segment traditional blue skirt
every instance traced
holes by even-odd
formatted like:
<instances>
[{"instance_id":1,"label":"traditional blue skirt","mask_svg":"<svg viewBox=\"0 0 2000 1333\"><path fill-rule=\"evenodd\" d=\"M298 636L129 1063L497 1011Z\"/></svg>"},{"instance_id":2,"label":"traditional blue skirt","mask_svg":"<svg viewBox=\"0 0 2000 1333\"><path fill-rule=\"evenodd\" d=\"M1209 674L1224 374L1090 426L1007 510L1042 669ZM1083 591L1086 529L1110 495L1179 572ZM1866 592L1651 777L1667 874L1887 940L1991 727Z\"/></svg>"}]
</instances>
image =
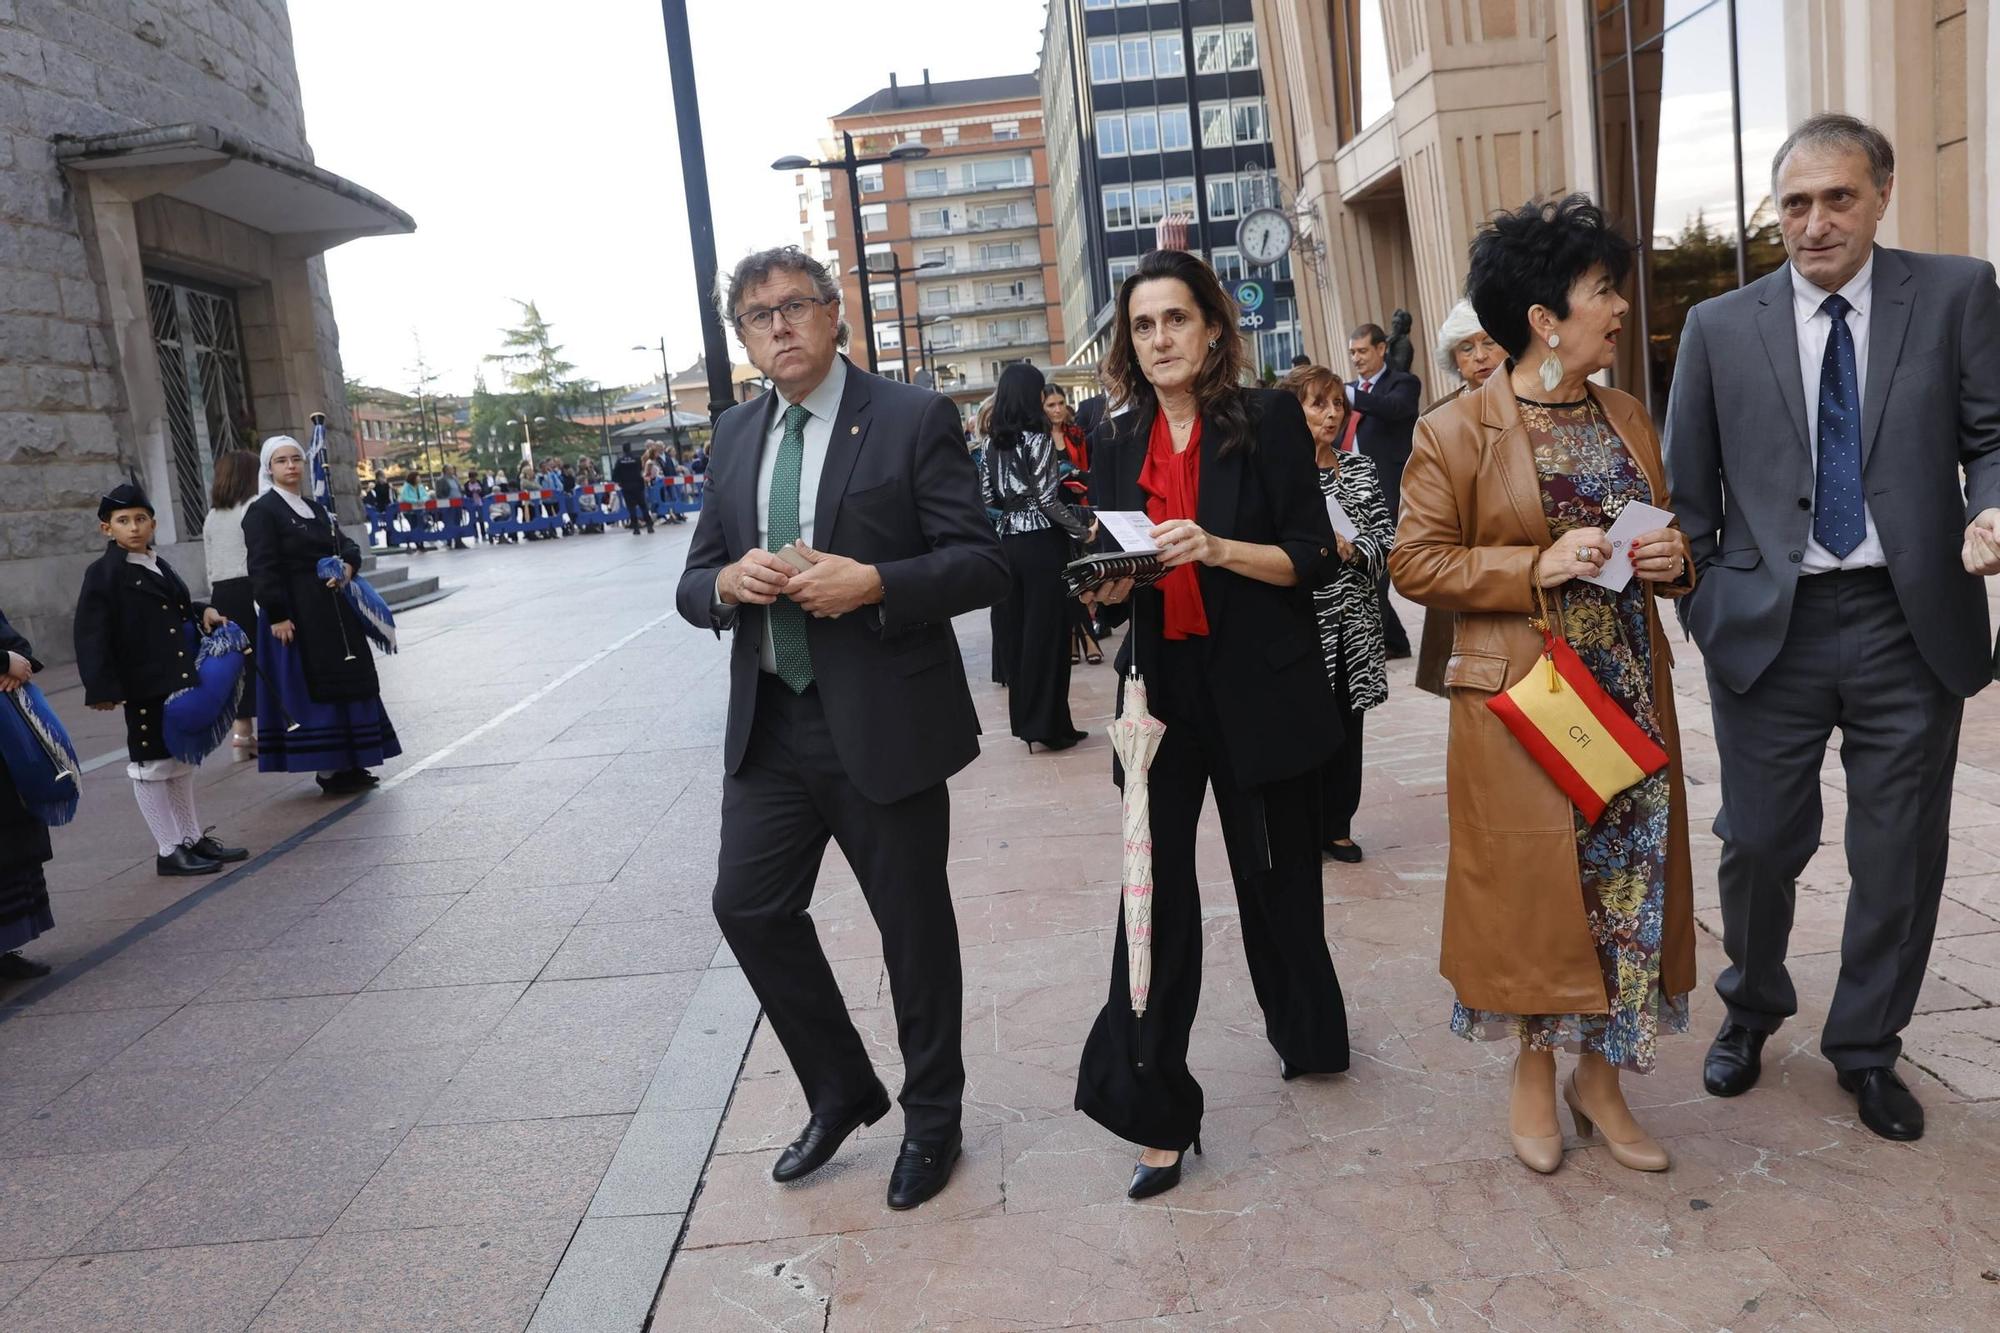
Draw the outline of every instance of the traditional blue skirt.
<instances>
[{"instance_id":1,"label":"traditional blue skirt","mask_svg":"<svg viewBox=\"0 0 2000 1333\"><path fill-rule=\"evenodd\" d=\"M271 636L268 616L259 611L254 666L259 672L257 684L258 769L263 772L336 772L377 767L403 750L379 696L336 703L315 701L308 688L300 655L294 646L279 643ZM373 651L365 642L360 651Z\"/></svg>"}]
</instances>

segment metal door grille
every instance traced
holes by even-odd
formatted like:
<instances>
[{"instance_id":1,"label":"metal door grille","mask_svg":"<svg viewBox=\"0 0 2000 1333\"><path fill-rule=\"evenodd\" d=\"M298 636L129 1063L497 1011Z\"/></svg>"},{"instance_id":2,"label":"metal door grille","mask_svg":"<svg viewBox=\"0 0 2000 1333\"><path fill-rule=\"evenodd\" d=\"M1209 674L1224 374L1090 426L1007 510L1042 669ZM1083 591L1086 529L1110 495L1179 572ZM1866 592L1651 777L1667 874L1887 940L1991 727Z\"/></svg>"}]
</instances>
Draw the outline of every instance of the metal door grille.
<instances>
[{"instance_id":1,"label":"metal door grille","mask_svg":"<svg viewBox=\"0 0 2000 1333\"><path fill-rule=\"evenodd\" d=\"M186 537L200 531L207 509L215 459L226 450L248 447L255 434L244 366L239 316L233 295L169 278L150 276L146 279L149 318L161 369L178 516Z\"/></svg>"}]
</instances>

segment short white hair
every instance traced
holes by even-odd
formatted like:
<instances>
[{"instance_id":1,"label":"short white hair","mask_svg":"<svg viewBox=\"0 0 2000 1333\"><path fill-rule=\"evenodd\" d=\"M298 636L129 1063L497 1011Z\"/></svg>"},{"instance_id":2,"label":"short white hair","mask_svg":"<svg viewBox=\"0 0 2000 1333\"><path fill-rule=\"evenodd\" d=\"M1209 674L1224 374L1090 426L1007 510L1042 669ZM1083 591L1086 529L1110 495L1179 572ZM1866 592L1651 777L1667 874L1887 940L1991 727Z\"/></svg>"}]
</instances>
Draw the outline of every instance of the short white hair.
<instances>
[{"instance_id":1,"label":"short white hair","mask_svg":"<svg viewBox=\"0 0 2000 1333\"><path fill-rule=\"evenodd\" d=\"M1439 326L1435 348L1435 359L1441 371L1448 377L1455 377L1464 383L1464 377L1458 367L1455 350L1460 343L1484 331L1470 299L1461 299L1454 306Z\"/></svg>"}]
</instances>

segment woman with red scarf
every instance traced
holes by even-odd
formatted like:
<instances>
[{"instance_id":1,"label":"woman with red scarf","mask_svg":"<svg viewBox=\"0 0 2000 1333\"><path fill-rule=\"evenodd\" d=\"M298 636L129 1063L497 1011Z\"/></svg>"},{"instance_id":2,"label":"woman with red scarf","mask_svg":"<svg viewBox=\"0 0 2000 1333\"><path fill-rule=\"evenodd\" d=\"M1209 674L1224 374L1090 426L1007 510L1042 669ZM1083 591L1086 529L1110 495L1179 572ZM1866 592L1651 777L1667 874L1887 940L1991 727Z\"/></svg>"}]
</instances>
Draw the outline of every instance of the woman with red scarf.
<instances>
[{"instance_id":1,"label":"woman with red scarf","mask_svg":"<svg viewBox=\"0 0 2000 1333\"><path fill-rule=\"evenodd\" d=\"M1150 1001L1142 1016L1130 1007L1122 911L1107 1003L1096 1019L1082 1056L1075 1105L1100 1123L1143 1148L1127 1197L1148 1198L1179 1183L1184 1149L1198 1145L1204 1095L1186 1060L1199 994L1203 933L1194 841L1205 794L1213 790L1232 872L1249 970L1282 1078L1346 1070L1349 1056L1344 1004L1324 934L1318 770L1340 740L1340 726L1318 645L1311 591L1335 572L1335 539L1316 475L1313 440L1297 399L1284 392L1248 389L1234 306L1207 265L1182 251L1155 251L1120 288L1113 344L1103 368L1114 406L1129 406L1092 461L1092 498L1098 511L1145 511L1169 574L1136 594L1128 581L1099 589L1096 602L1133 623L1117 658L1121 679L1135 668L1147 683L1151 711L1165 723L1165 737L1150 767L1153 897Z\"/></svg>"}]
</instances>

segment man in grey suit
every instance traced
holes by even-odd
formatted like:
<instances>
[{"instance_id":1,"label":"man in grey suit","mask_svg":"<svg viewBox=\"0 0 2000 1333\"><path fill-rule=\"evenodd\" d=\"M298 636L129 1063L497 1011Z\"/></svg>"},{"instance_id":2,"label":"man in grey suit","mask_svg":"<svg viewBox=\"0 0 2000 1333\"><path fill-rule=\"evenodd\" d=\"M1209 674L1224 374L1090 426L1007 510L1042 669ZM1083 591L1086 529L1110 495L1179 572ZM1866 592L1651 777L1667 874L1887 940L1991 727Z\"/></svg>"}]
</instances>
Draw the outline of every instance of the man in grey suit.
<instances>
[{"instance_id":1,"label":"man in grey suit","mask_svg":"<svg viewBox=\"0 0 2000 1333\"><path fill-rule=\"evenodd\" d=\"M1734 1097L1757 1082L1764 1039L1798 1008L1785 963L1797 879L1821 842L1820 770L1829 736L1838 727L1848 800L1846 835L1850 885L1838 980L1820 1045L1869 1129L1892 1140L1921 1137L1924 1110L1893 1070L1926 970L1946 869L1952 784L1963 703L1992 677L1983 575L2000 572L2000 295L1990 263L1882 248L1873 241L1893 189L1893 148L1878 130L1849 116L1819 115L1800 125L1773 159L1774 192L1789 263L1764 279L1694 307L1684 327L1667 415L1666 454L1674 507L1695 555L1699 583L1680 609L1706 660L1722 775L1720 897L1729 965L1716 980L1728 1012L1703 1068L1709 1092Z\"/></svg>"},{"instance_id":2,"label":"man in grey suit","mask_svg":"<svg viewBox=\"0 0 2000 1333\"><path fill-rule=\"evenodd\" d=\"M788 1182L818 1169L854 1130L887 1114L890 1102L842 1001L808 910L828 839L839 843L881 932L904 1066L904 1141L889 1181L888 1205L909 1209L942 1189L960 1152L962 988L958 939L946 870L950 813L946 779L976 757L979 728L950 619L1001 597L1008 575L950 399L862 372L837 351L847 338L836 281L818 261L791 247L752 254L739 263L718 300L772 390L721 415L715 428L705 499L678 589L678 610L694 626L733 634L720 853L713 909L802 1084L812 1115L774 1165L773 1178Z\"/></svg>"}]
</instances>

